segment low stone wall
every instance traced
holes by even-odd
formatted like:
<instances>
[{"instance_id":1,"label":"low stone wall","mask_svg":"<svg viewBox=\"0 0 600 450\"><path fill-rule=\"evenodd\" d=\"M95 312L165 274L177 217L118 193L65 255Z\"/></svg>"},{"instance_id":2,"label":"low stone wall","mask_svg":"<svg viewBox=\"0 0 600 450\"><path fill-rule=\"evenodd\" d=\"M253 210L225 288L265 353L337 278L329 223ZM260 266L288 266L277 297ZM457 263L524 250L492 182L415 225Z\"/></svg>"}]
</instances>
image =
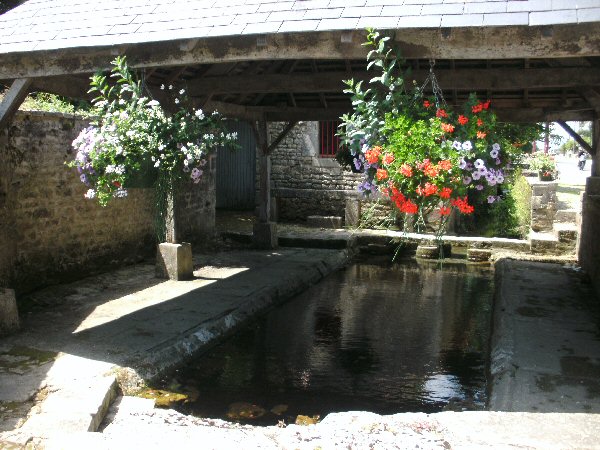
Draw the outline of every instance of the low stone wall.
<instances>
[{"instance_id":1,"label":"low stone wall","mask_svg":"<svg viewBox=\"0 0 600 450\"><path fill-rule=\"evenodd\" d=\"M152 189L129 189L128 198L115 200L105 208L83 197L86 190L74 170L65 167L65 162L74 158L71 143L81 129L88 125L87 121L72 115L35 112L18 112L8 127L0 136L0 286L13 288L20 294L41 286L80 277L90 273L137 261L155 255L154 208L154 193ZM183 240L192 238L201 233L214 232L214 160L213 169L202 182L182 194L179 206L179 234Z\"/></svg>"},{"instance_id":2,"label":"low stone wall","mask_svg":"<svg viewBox=\"0 0 600 450\"><path fill-rule=\"evenodd\" d=\"M557 182L546 182L540 181L536 178L532 177L528 177L527 179L532 191L531 202L531 229L536 232L547 232L552 231L554 219L557 208L557 199L556 194Z\"/></svg>"},{"instance_id":3,"label":"low stone wall","mask_svg":"<svg viewBox=\"0 0 600 450\"><path fill-rule=\"evenodd\" d=\"M356 188L362 176L343 170L334 158L320 158L318 122L300 122L295 127L271 154L271 170L272 194L276 199L278 219L285 221L305 221L308 216L316 215L344 217L346 199L357 196ZM272 142L284 127L285 123L272 123L269 128L270 138Z\"/></svg>"},{"instance_id":4,"label":"low stone wall","mask_svg":"<svg viewBox=\"0 0 600 450\"><path fill-rule=\"evenodd\" d=\"M600 298L600 196L600 177L589 177L587 180L585 193L583 195L582 209L581 230L579 240L578 260L581 266L589 275L595 289L597 297Z\"/></svg>"}]
</instances>

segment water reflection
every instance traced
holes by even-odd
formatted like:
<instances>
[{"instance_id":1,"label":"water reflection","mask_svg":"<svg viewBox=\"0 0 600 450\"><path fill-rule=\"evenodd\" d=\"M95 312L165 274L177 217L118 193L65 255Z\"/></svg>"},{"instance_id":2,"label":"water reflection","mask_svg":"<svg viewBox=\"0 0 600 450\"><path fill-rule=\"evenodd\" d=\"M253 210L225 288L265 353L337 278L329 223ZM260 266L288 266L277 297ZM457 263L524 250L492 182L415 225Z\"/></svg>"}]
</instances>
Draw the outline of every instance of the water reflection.
<instances>
[{"instance_id":1,"label":"water reflection","mask_svg":"<svg viewBox=\"0 0 600 450\"><path fill-rule=\"evenodd\" d=\"M292 422L297 414L324 416L331 411L366 410L387 414L403 411L437 411L443 409L483 409L485 388L484 369L488 335L492 284L490 272L468 270L466 265L445 264L442 270L436 264L418 265L413 261L405 261L401 264L387 265L359 263L330 276L317 286L278 308L176 374L168 383L188 389L192 387L199 391L198 400L181 406L188 412L203 416L232 418L230 405L248 404L255 411L266 411L251 420L240 413L239 420L272 424L283 418Z\"/></svg>"}]
</instances>

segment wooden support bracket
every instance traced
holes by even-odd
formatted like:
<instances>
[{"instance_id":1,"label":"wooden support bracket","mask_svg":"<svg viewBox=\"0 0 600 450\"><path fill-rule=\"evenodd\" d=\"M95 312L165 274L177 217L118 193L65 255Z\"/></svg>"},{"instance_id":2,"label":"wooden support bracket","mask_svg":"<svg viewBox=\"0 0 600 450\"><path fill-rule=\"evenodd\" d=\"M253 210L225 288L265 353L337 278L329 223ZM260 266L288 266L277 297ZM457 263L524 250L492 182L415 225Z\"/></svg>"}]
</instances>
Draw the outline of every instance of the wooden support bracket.
<instances>
[{"instance_id":1,"label":"wooden support bracket","mask_svg":"<svg viewBox=\"0 0 600 450\"><path fill-rule=\"evenodd\" d=\"M3 100L0 104L0 128L2 128L8 124L12 117L26 97L28 95L30 86L32 81L29 77L22 79L16 79L7 91Z\"/></svg>"},{"instance_id":2,"label":"wooden support bracket","mask_svg":"<svg viewBox=\"0 0 600 450\"><path fill-rule=\"evenodd\" d=\"M593 156L595 153L594 148L587 142L575 131L564 121L557 121L558 124L582 147L589 153Z\"/></svg>"}]
</instances>

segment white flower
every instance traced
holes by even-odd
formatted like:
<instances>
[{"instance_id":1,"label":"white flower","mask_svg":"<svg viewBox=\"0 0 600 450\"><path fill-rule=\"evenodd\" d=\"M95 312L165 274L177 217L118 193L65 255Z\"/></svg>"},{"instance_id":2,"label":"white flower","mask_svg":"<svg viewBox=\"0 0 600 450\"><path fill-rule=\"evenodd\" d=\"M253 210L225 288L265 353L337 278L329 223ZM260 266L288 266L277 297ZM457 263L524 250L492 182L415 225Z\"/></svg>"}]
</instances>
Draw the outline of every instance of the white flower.
<instances>
[{"instance_id":1,"label":"white flower","mask_svg":"<svg viewBox=\"0 0 600 450\"><path fill-rule=\"evenodd\" d=\"M117 198L122 198L127 196L128 194L127 190L123 189L124 188L119 188L118 190L113 193L113 196Z\"/></svg>"},{"instance_id":2,"label":"white flower","mask_svg":"<svg viewBox=\"0 0 600 450\"><path fill-rule=\"evenodd\" d=\"M171 90L173 89L173 86L171 85L169 85L168 89Z\"/></svg>"},{"instance_id":3,"label":"white flower","mask_svg":"<svg viewBox=\"0 0 600 450\"><path fill-rule=\"evenodd\" d=\"M96 197L96 193L94 189L88 189L88 190L84 195L85 198L88 199L92 199Z\"/></svg>"},{"instance_id":4,"label":"white flower","mask_svg":"<svg viewBox=\"0 0 600 450\"><path fill-rule=\"evenodd\" d=\"M195 111L195 116L199 119L201 120L205 118L204 113L201 109L199 109Z\"/></svg>"},{"instance_id":5,"label":"white flower","mask_svg":"<svg viewBox=\"0 0 600 450\"><path fill-rule=\"evenodd\" d=\"M183 90L182 88L179 92L180 95L183 95L185 92L184 88Z\"/></svg>"},{"instance_id":6,"label":"white flower","mask_svg":"<svg viewBox=\"0 0 600 450\"><path fill-rule=\"evenodd\" d=\"M461 150L462 146L462 145L459 141L455 141L452 143L452 147L457 150Z\"/></svg>"},{"instance_id":7,"label":"white flower","mask_svg":"<svg viewBox=\"0 0 600 450\"><path fill-rule=\"evenodd\" d=\"M490 156L493 158L497 158L499 153L500 152L496 149L492 149L490 152Z\"/></svg>"},{"instance_id":8,"label":"white flower","mask_svg":"<svg viewBox=\"0 0 600 450\"><path fill-rule=\"evenodd\" d=\"M115 171L115 166L113 165L107 165L105 171L105 173L114 173Z\"/></svg>"},{"instance_id":9,"label":"white flower","mask_svg":"<svg viewBox=\"0 0 600 450\"><path fill-rule=\"evenodd\" d=\"M175 104L179 104L179 99L177 98L175 98L174 102Z\"/></svg>"},{"instance_id":10,"label":"white flower","mask_svg":"<svg viewBox=\"0 0 600 450\"><path fill-rule=\"evenodd\" d=\"M163 84L161 84L160 89L163 90L165 89L165 85Z\"/></svg>"},{"instance_id":11,"label":"white flower","mask_svg":"<svg viewBox=\"0 0 600 450\"><path fill-rule=\"evenodd\" d=\"M155 168L158 168L160 165L160 160L156 160L155 164L154 165Z\"/></svg>"},{"instance_id":12,"label":"white flower","mask_svg":"<svg viewBox=\"0 0 600 450\"><path fill-rule=\"evenodd\" d=\"M479 169L480 168L485 167L485 164L483 160L482 159L478 159L474 162L474 166Z\"/></svg>"},{"instance_id":13,"label":"white flower","mask_svg":"<svg viewBox=\"0 0 600 450\"><path fill-rule=\"evenodd\" d=\"M499 151L500 149L500 145L498 143L494 143L492 146L492 149L495 150Z\"/></svg>"},{"instance_id":14,"label":"white flower","mask_svg":"<svg viewBox=\"0 0 600 450\"><path fill-rule=\"evenodd\" d=\"M476 171L472 173L472 176L473 180L478 180L482 177L481 176L480 172Z\"/></svg>"},{"instance_id":15,"label":"white flower","mask_svg":"<svg viewBox=\"0 0 600 450\"><path fill-rule=\"evenodd\" d=\"M472 143L470 141L466 141L462 143L462 149L466 151L470 151L472 148Z\"/></svg>"},{"instance_id":16,"label":"white flower","mask_svg":"<svg viewBox=\"0 0 600 450\"><path fill-rule=\"evenodd\" d=\"M155 106L159 106L160 104L159 102L155 100L151 100L148 104L148 106L154 107Z\"/></svg>"}]
</instances>

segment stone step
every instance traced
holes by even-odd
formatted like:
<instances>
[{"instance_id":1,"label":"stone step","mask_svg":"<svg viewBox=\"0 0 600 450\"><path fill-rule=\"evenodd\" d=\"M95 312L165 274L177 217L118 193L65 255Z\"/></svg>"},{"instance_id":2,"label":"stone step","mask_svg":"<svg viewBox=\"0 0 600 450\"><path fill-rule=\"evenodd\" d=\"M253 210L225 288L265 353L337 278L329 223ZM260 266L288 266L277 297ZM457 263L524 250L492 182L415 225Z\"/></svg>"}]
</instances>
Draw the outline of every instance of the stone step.
<instances>
[{"instance_id":1,"label":"stone step","mask_svg":"<svg viewBox=\"0 0 600 450\"><path fill-rule=\"evenodd\" d=\"M307 217L307 226L312 227L318 228L337 229L342 228L342 218L338 216L325 216L313 215Z\"/></svg>"},{"instance_id":2,"label":"stone step","mask_svg":"<svg viewBox=\"0 0 600 450\"><path fill-rule=\"evenodd\" d=\"M531 253L538 254L556 254L559 241L557 235L553 233L549 232L536 232L531 229L529 236L530 245L530 249Z\"/></svg>"},{"instance_id":3,"label":"stone step","mask_svg":"<svg viewBox=\"0 0 600 450\"><path fill-rule=\"evenodd\" d=\"M573 209L567 209L563 210L558 210L556 213L554 220L555 223L576 223L578 210Z\"/></svg>"},{"instance_id":4,"label":"stone step","mask_svg":"<svg viewBox=\"0 0 600 450\"><path fill-rule=\"evenodd\" d=\"M577 241L578 233L578 228L575 224L569 223L555 223L553 228L556 235L560 243L574 243Z\"/></svg>"}]
</instances>

